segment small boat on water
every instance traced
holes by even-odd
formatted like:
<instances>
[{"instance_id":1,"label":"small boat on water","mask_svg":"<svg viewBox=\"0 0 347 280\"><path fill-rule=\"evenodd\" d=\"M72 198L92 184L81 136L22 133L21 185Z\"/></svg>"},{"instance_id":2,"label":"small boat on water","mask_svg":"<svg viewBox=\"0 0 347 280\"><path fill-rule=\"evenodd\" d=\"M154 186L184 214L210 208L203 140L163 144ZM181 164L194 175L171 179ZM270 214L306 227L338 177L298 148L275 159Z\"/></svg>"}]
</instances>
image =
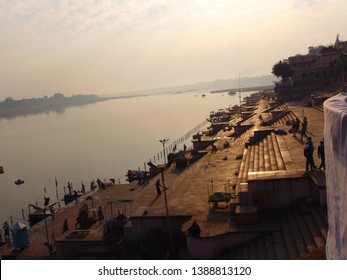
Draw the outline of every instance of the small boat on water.
<instances>
[{"instance_id":1,"label":"small boat on water","mask_svg":"<svg viewBox=\"0 0 347 280\"><path fill-rule=\"evenodd\" d=\"M18 179L14 182L16 185L20 185L24 183L24 181L20 179Z\"/></svg>"},{"instance_id":2,"label":"small boat on water","mask_svg":"<svg viewBox=\"0 0 347 280\"><path fill-rule=\"evenodd\" d=\"M236 93L235 91L234 91L228 91L228 95L232 96L237 94Z\"/></svg>"}]
</instances>

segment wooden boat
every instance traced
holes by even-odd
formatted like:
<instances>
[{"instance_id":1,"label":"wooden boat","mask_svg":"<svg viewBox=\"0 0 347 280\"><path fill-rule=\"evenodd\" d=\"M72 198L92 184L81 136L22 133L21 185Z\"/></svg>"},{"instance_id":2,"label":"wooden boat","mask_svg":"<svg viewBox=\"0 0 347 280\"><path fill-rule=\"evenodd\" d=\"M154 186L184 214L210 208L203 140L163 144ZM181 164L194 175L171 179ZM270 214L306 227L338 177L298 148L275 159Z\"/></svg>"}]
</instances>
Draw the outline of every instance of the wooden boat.
<instances>
[{"instance_id":1,"label":"wooden boat","mask_svg":"<svg viewBox=\"0 0 347 280\"><path fill-rule=\"evenodd\" d=\"M20 179L18 179L14 182L16 185L20 185L24 183L24 181Z\"/></svg>"}]
</instances>

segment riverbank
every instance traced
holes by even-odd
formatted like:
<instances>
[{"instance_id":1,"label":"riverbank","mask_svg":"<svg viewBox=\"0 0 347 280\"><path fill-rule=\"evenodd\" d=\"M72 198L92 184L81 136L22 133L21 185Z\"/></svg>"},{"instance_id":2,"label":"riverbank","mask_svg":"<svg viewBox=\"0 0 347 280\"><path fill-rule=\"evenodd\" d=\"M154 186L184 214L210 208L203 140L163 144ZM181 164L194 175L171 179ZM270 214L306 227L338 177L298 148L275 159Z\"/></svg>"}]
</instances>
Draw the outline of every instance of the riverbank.
<instances>
[{"instance_id":1,"label":"riverbank","mask_svg":"<svg viewBox=\"0 0 347 280\"><path fill-rule=\"evenodd\" d=\"M56 209L55 219L48 218L49 241L54 236L50 253L46 245L45 224L41 223L29 230L30 244L27 248L13 254L4 254L5 257L26 258L72 259L105 257L126 259L135 258L164 258L170 247L175 248L170 257L179 259L242 258L233 250L246 250L242 244L252 244L256 240L259 247L262 239L274 246L279 242L281 248L256 256L260 259L273 259L282 258L295 259L308 257L310 253L320 251L319 258L324 258L325 228L312 240L308 237L299 249L287 251L283 248L296 248L295 242L301 242L293 236L289 237L287 227L298 227L303 216L302 207L306 207L306 214L311 210L314 215L321 213L324 221L324 191L317 187L312 178L324 177L324 172L305 174L305 160L302 153L305 141L300 141L300 137L293 137L289 132L288 121L297 117L302 121L303 114L309 119L308 132L316 146L323 137L323 112L296 102L276 104L274 97L271 93L266 96L260 95L248 99L249 103L244 105L241 116L237 112L225 113L230 116L230 120L211 123L210 128L197 138L193 137L193 149L189 154L189 158L194 158L197 145L202 156L182 169L173 164L154 177L144 186L139 186L137 182L127 185L117 185L88 194L92 199L82 200L63 209ZM104 210L105 218L100 224L97 220L86 230L82 231L75 227L77 217L82 205L87 205L89 216L94 219L94 213L100 205ZM122 228L122 234L108 234L107 221L122 214L131 219ZM192 220L196 220L200 226L201 232L198 238L184 235ZM166 184L167 208L164 194L158 196L155 185L157 179ZM308 198L315 200L313 211L306 203L298 205L299 201L304 201ZM62 234L62 227L64 218L68 219L70 230ZM174 237L171 241L167 229L167 214L169 214L169 229ZM283 193L280 197L274 196L278 187ZM222 127L217 133L212 133L214 127ZM211 151L211 142L218 150ZM308 230L301 233L309 236L309 228L307 224ZM288 245L287 240L292 239L294 243ZM272 123L264 127L263 122ZM103 254L106 249L108 243L107 255ZM318 158L314 154L315 161L319 162ZM276 134L281 131L287 134ZM224 146L227 141L230 147ZM285 195L288 190L291 194Z\"/></svg>"}]
</instances>

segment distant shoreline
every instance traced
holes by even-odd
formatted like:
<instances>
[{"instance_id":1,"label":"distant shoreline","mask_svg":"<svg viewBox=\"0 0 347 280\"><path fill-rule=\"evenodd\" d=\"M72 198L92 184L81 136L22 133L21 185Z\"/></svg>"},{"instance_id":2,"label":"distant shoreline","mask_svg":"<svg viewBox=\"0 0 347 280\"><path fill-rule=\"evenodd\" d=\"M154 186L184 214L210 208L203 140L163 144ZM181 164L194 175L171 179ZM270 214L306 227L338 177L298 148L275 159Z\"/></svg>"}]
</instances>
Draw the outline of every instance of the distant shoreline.
<instances>
[{"instance_id":1,"label":"distant shoreline","mask_svg":"<svg viewBox=\"0 0 347 280\"><path fill-rule=\"evenodd\" d=\"M209 92L213 94L216 93L223 93L232 91L234 92L238 92L240 90L242 92L247 91L251 91L268 90L272 89L275 87L272 85L268 85L268 86L250 87L238 89L232 88L234 89L229 89L217 90L211 91Z\"/></svg>"},{"instance_id":2,"label":"distant shoreline","mask_svg":"<svg viewBox=\"0 0 347 280\"><path fill-rule=\"evenodd\" d=\"M182 94L204 90L208 91L207 89L195 89L191 90L179 91L177 90L152 93L142 93L129 95L111 96L105 96L101 97L97 95L79 95L67 97L59 93L56 94L51 97L35 98L29 99L15 100L11 98L6 99L0 103L0 118L10 119L19 116L31 115L54 112L59 113L63 113L66 108L86 105L113 99L123 99L170 94ZM273 89L273 85L269 85L267 86L247 87L241 89L241 92L267 90ZM222 93L231 91L239 91L234 89L225 89L223 90L210 91L210 94Z\"/></svg>"}]
</instances>

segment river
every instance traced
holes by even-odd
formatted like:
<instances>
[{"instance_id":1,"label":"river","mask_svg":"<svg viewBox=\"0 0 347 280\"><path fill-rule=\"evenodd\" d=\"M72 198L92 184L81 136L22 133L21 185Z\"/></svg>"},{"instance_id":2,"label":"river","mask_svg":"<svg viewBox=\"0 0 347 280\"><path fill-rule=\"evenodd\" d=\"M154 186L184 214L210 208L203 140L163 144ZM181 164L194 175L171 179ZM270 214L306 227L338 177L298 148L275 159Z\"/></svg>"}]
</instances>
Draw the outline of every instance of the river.
<instances>
[{"instance_id":1,"label":"river","mask_svg":"<svg viewBox=\"0 0 347 280\"><path fill-rule=\"evenodd\" d=\"M166 94L114 99L77 107L70 107L60 111L53 111L32 115L20 116L9 119L0 118L0 166L3 166L5 173L0 175L0 185L1 191L0 204L2 223L6 220L10 222L23 221L22 208L25 219L27 218L29 203L43 205L44 197L50 197L52 202L57 201L55 179L57 179L57 186L59 200L64 196L64 187L71 181L75 190L80 190L82 180L86 186L86 191L90 190L90 182L94 179L108 180L112 178L116 179L116 183L126 183L125 175L128 169L145 168L145 163L156 158L157 162L163 162L160 153L163 147L158 139L168 138L167 148L179 139L183 139L176 147L182 150L184 142L189 147L191 143L191 136L189 132L205 121L211 111L216 111L239 103L238 95L230 96L225 93L217 93L213 94L203 91L196 91L177 94ZM24 180L24 184L18 186L14 182L18 179ZM253 92L243 92L242 97L249 95Z\"/></svg>"}]
</instances>

